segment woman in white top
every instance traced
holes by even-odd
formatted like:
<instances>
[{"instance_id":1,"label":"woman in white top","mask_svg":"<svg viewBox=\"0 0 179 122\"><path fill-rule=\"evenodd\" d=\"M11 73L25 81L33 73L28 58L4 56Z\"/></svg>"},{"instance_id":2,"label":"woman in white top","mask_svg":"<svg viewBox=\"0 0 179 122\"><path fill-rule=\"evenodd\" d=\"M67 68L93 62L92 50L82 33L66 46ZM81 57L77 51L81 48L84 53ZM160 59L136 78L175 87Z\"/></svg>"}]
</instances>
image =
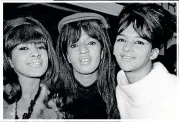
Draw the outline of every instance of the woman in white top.
<instances>
[{"instance_id":1,"label":"woman in white top","mask_svg":"<svg viewBox=\"0 0 179 122\"><path fill-rule=\"evenodd\" d=\"M121 70L118 72L117 77L118 86L116 88L116 93L118 104L118 108L120 112L122 120L123 119L178 119L179 107L179 87L176 76L169 73L161 62L153 62L158 57L159 51L162 45L167 43L167 42L172 36L176 28L172 15L167 11L160 6L156 4L131 4L123 9L120 14L118 23L119 25L116 40L114 46L113 54L114 54L117 62Z\"/></svg>"}]
</instances>

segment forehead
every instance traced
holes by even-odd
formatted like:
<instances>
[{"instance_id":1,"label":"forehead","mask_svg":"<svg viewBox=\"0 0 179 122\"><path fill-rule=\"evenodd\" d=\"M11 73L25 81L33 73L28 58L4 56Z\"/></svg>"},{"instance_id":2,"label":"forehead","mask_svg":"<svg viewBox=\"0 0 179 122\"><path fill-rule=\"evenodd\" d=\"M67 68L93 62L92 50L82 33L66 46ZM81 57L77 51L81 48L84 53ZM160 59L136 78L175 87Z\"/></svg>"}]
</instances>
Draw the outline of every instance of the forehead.
<instances>
[{"instance_id":1,"label":"forehead","mask_svg":"<svg viewBox=\"0 0 179 122\"><path fill-rule=\"evenodd\" d=\"M89 36L81 27L81 34L80 38L83 37L89 37Z\"/></svg>"},{"instance_id":2,"label":"forehead","mask_svg":"<svg viewBox=\"0 0 179 122\"><path fill-rule=\"evenodd\" d=\"M29 42L25 42L17 44L14 48L15 50L17 47L26 46L36 46L41 45L46 46L44 42L37 41L33 41L31 42L30 40Z\"/></svg>"},{"instance_id":3,"label":"forehead","mask_svg":"<svg viewBox=\"0 0 179 122\"><path fill-rule=\"evenodd\" d=\"M87 41L88 37L89 39L90 37L81 27L80 31L81 32L76 35L77 36L72 35L73 39L71 41L69 38L68 43L69 44L73 44L74 43L84 41L82 42Z\"/></svg>"},{"instance_id":4,"label":"forehead","mask_svg":"<svg viewBox=\"0 0 179 122\"><path fill-rule=\"evenodd\" d=\"M41 42L28 42L26 43L21 43L18 45L35 45L33 46L40 45L45 45L45 43Z\"/></svg>"},{"instance_id":5,"label":"forehead","mask_svg":"<svg viewBox=\"0 0 179 122\"><path fill-rule=\"evenodd\" d=\"M119 34L120 35L126 36L129 37L140 37L138 33L137 33L133 27L133 25L131 23L126 29Z\"/></svg>"}]
</instances>

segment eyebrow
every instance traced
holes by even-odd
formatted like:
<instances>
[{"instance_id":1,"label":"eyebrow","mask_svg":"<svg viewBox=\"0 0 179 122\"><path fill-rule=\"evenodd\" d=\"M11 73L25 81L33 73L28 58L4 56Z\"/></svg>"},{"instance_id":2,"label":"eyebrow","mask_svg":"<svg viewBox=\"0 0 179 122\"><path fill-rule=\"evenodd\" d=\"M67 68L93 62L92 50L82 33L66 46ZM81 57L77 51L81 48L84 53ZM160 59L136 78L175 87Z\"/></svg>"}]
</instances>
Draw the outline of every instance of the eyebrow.
<instances>
[{"instance_id":1,"label":"eyebrow","mask_svg":"<svg viewBox=\"0 0 179 122\"><path fill-rule=\"evenodd\" d=\"M125 35L120 33L118 34L116 35L118 36L125 36Z\"/></svg>"},{"instance_id":2,"label":"eyebrow","mask_svg":"<svg viewBox=\"0 0 179 122\"><path fill-rule=\"evenodd\" d=\"M119 36L125 36L127 35L121 34L116 35ZM141 38L144 39L142 37L138 36L133 36L137 38Z\"/></svg>"}]
</instances>

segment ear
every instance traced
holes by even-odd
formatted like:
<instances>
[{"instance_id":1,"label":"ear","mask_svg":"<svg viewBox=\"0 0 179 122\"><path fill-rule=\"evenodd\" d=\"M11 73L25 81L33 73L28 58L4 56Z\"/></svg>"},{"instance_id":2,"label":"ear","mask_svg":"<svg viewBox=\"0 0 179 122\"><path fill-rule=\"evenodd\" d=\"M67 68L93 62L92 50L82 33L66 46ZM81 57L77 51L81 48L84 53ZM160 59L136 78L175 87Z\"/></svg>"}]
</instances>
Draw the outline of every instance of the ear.
<instances>
[{"instance_id":1,"label":"ear","mask_svg":"<svg viewBox=\"0 0 179 122\"><path fill-rule=\"evenodd\" d=\"M101 52L101 60L103 57L103 49Z\"/></svg>"},{"instance_id":2,"label":"ear","mask_svg":"<svg viewBox=\"0 0 179 122\"><path fill-rule=\"evenodd\" d=\"M155 48L151 50L151 52L150 59L153 60L157 58L159 54L159 49L157 48Z\"/></svg>"},{"instance_id":3,"label":"ear","mask_svg":"<svg viewBox=\"0 0 179 122\"><path fill-rule=\"evenodd\" d=\"M12 69L13 68L15 67L13 63L11 58L9 57L7 58Z\"/></svg>"},{"instance_id":4,"label":"ear","mask_svg":"<svg viewBox=\"0 0 179 122\"><path fill-rule=\"evenodd\" d=\"M71 61L68 54L65 55L67 55L67 59L70 64L71 62Z\"/></svg>"}]
</instances>

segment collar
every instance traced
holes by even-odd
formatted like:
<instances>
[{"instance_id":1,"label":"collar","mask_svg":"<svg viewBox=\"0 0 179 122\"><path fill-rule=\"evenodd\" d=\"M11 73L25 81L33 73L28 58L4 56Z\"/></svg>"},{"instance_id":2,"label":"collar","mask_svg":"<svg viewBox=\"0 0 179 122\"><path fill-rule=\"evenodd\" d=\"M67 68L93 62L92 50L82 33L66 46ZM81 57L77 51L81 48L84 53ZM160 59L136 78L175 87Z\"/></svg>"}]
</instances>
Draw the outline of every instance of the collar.
<instances>
[{"instance_id":1,"label":"collar","mask_svg":"<svg viewBox=\"0 0 179 122\"><path fill-rule=\"evenodd\" d=\"M156 93L156 92L162 83L162 81L166 78L162 77L165 76L168 72L164 66L159 62L157 62L153 64L153 67L151 71L142 79L134 83L130 84L129 83L126 76L124 71L122 70L118 72L117 77L118 85L125 94L130 103L134 106L140 106L144 104L150 103L153 97Z\"/></svg>"}]
</instances>

